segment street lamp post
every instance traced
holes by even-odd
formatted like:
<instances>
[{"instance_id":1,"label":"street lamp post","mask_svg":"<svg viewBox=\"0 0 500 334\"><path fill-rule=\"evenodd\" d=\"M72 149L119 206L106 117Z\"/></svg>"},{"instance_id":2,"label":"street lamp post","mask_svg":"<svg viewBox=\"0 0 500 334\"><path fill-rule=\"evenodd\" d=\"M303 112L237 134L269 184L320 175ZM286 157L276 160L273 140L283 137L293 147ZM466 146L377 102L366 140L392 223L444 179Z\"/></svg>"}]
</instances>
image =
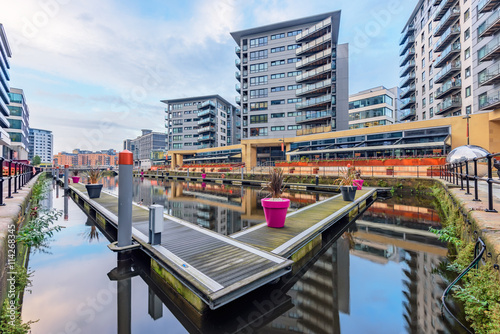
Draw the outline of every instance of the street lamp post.
<instances>
[{"instance_id":1,"label":"street lamp post","mask_svg":"<svg viewBox=\"0 0 500 334\"><path fill-rule=\"evenodd\" d=\"M469 119L471 118L468 114L462 118L467 120L467 129L466 133L467 139L467 145L470 145L469 134Z\"/></svg>"}]
</instances>

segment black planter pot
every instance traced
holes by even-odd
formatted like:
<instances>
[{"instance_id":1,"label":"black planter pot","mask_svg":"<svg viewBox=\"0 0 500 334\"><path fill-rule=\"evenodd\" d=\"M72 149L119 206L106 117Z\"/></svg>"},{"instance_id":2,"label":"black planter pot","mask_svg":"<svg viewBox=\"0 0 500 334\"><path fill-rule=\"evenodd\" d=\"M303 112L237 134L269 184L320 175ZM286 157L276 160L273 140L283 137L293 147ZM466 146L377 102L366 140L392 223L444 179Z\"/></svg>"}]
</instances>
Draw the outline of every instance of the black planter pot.
<instances>
[{"instance_id":1,"label":"black planter pot","mask_svg":"<svg viewBox=\"0 0 500 334\"><path fill-rule=\"evenodd\" d=\"M86 184L85 187L86 185L87 192L89 196L89 198L99 198L103 185L101 184Z\"/></svg>"},{"instance_id":2,"label":"black planter pot","mask_svg":"<svg viewBox=\"0 0 500 334\"><path fill-rule=\"evenodd\" d=\"M341 186L340 188L342 196L344 201L354 201L357 188L356 186Z\"/></svg>"}]
</instances>

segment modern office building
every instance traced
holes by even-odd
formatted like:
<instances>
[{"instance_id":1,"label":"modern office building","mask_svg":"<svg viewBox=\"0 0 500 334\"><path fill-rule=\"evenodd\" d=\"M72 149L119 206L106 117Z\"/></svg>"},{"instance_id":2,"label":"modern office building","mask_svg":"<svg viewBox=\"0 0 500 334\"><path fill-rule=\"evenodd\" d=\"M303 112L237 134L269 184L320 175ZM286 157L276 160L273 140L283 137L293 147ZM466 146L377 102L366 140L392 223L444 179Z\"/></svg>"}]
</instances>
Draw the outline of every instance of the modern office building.
<instances>
[{"instance_id":1,"label":"modern office building","mask_svg":"<svg viewBox=\"0 0 500 334\"><path fill-rule=\"evenodd\" d=\"M124 147L128 146L133 154L134 162L134 167L144 169L150 168L153 164L154 156L158 156L157 152L165 152L166 139L166 135L163 133L153 132L152 130L142 129L142 135L130 141L126 140L124 142ZM163 157L162 162L166 161Z\"/></svg>"},{"instance_id":2,"label":"modern office building","mask_svg":"<svg viewBox=\"0 0 500 334\"><path fill-rule=\"evenodd\" d=\"M9 93L8 93L10 100L8 107L10 114L7 118L10 124L9 128L7 130L10 136L11 144L11 148L13 152L13 159L28 160L29 144L29 110L23 90L16 88L11 88Z\"/></svg>"},{"instance_id":3,"label":"modern office building","mask_svg":"<svg viewBox=\"0 0 500 334\"><path fill-rule=\"evenodd\" d=\"M166 143L167 150L191 150L195 149L228 146L235 144L239 144L241 137L241 123L240 110L219 95L203 96L164 100L160 101L168 105L165 111Z\"/></svg>"},{"instance_id":4,"label":"modern office building","mask_svg":"<svg viewBox=\"0 0 500 334\"><path fill-rule=\"evenodd\" d=\"M398 106L398 87L388 89L382 86L380 86L353 94L349 98L349 129L356 129L384 125L388 125L396 123L399 111Z\"/></svg>"},{"instance_id":5,"label":"modern office building","mask_svg":"<svg viewBox=\"0 0 500 334\"><path fill-rule=\"evenodd\" d=\"M400 42L401 69L400 74L402 78L400 85L403 90L401 95L404 112L403 120L416 120L472 114L490 107L479 102L478 97L491 87L492 82L483 78L483 82L478 85L478 73L488 67L495 58L494 46L497 39L491 37L498 28L494 23L498 21L498 13L491 15L492 19L486 22L499 2L494 0L420 0L415 8L403 30ZM491 67L491 71L498 73L498 69ZM487 95L482 95L482 100L487 100ZM491 86L483 89L482 86Z\"/></svg>"},{"instance_id":6,"label":"modern office building","mask_svg":"<svg viewBox=\"0 0 500 334\"><path fill-rule=\"evenodd\" d=\"M236 51L237 80L236 89L239 94L235 99L242 109L242 138L280 138L348 129L348 44L338 44L340 10L313 16L230 33L237 44Z\"/></svg>"},{"instance_id":7,"label":"modern office building","mask_svg":"<svg viewBox=\"0 0 500 334\"><path fill-rule=\"evenodd\" d=\"M10 114L9 110L7 106L10 102L8 94L10 90L9 82L10 78L9 71L10 66L9 59L11 56L11 51L3 25L0 22L0 156L7 158L11 158L11 152L10 147L11 143L10 136L6 130L11 125L7 119Z\"/></svg>"},{"instance_id":8,"label":"modern office building","mask_svg":"<svg viewBox=\"0 0 500 334\"><path fill-rule=\"evenodd\" d=\"M29 131L29 151L28 158L31 162L35 156L39 156L42 163L51 163L53 155L53 136L52 131L30 128Z\"/></svg>"}]
</instances>

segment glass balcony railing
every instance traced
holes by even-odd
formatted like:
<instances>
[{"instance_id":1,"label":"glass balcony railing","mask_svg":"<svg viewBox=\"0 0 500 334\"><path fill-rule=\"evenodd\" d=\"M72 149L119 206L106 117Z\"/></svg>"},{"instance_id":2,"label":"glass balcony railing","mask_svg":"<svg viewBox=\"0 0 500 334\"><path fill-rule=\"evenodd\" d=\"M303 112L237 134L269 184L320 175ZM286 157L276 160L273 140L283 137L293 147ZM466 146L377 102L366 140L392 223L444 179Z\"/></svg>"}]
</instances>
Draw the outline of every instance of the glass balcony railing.
<instances>
[{"instance_id":1,"label":"glass balcony railing","mask_svg":"<svg viewBox=\"0 0 500 334\"><path fill-rule=\"evenodd\" d=\"M401 100L401 109L407 109L411 106L416 103L416 98L414 95L408 98L404 99Z\"/></svg>"},{"instance_id":2,"label":"glass balcony railing","mask_svg":"<svg viewBox=\"0 0 500 334\"><path fill-rule=\"evenodd\" d=\"M241 91L241 89L240 84L235 84L235 89L239 94Z\"/></svg>"},{"instance_id":3,"label":"glass balcony railing","mask_svg":"<svg viewBox=\"0 0 500 334\"><path fill-rule=\"evenodd\" d=\"M415 72L412 72L403 78L400 83L400 87L403 88L407 86L411 81L415 79Z\"/></svg>"},{"instance_id":4,"label":"glass balcony railing","mask_svg":"<svg viewBox=\"0 0 500 334\"><path fill-rule=\"evenodd\" d=\"M461 107L462 101L460 97L459 96L455 96L453 97L449 97L443 100L443 102L437 104L437 109L436 114L443 114Z\"/></svg>"},{"instance_id":5,"label":"glass balcony railing","mask_svg":"<svg viewBox=\"0 0 500 334\"><path fill-rule=\"evenodd\" d=\"M414 92L416 88L416 86L413 82L409 87L406 88L401 90L400 98L402 99L408 97L408 95Z\"/></svg>"},{"instance_id":6,"label":"glass balcony railing","mask_svg":"<svg viewBox=\"0 0 500 334\"><path fill-rule=\"evenodd\" d=\"M414 31L414 26L415 25L411 24L406 27L405 31L403 31L402 36L401 36L399 41L399 45L401 45L406 42L406 38L411 35Z\"/></svg>"},{"instance_id":7,"label":"glass balcony railing","mask_svg":"<svg viewBox=\"0 0 500 334\"><path fill-rule=\"evenodd\" d=\"M440 20L442 21L448 9L453 5L456 0L443 0L440 5L439 5L435 11L434 21L438 21Z\"/></svg>"},{"instance_id":8,"label":"glass balcony railing","mask_svg":"<svg viewBox=\"0 0 500 334\"><path fill-rule=\"evenodd\" d=\"M302 88L296 90L296 96L300 96L309 93L314 92L323 88L332 86L332 80L330 79L326 79L315 84L307 85L306 85Z\"/></svg>"},{"instance_id":9,"label":"glass balcony railing","mask_svg":"<svg viewBox=\"0 0 500 334\"><path fill-rule=\"evenodd\" d=\"M436 41L435 48L434 46L435 51L440 51L445 47L446 47L447 43L451 42L453 38L460 34L460 26L456 25L457 26L452 26L447 29L441 36L437 42Z\"/></svg>"},{"instance_id":10,"label":"glass balcony railing","mask_svg":"<svg viewBox=\"0 0 500 334\"><path fill-rule=\"evenodd\" d=\"M215 132L215 127L213 126L208 126L206 127L200 128L196 131L199 133L208 132Z\"/></svg>"},{"instance_id":11,"label":"glass balcony railing","mask_svg":"<svg viewBox=\"0 0 500 334\"><path fill-rule=\"evenodd\" d=\"M310 64L327 57L331 56L332 52L333 51L329 48L306 58L296 62L296 68L299 69Z\"/></svg>"},{"instance_id":12,"label":"glass balcony railing","mask_svg":"<svg viewBox=\"0 0 500 334\"><path fill-rule=\"evenodd\" d=\"M481 61L486 61L490 60L495 59L497 54L499 50L500 40L500 35L496 35L498 36L493 37L493 39L481 48L478 51L478 60Z\"/></svg>"},{"instance_id":13,"label":"glass balcony railing","mask_svg":"<svg viewBox=\"0 0 500 334\"><path fill-rule=\"evenodd\" d=\"M414 118L416 115L416 109L417 108L413 107L408 110L401 113L400 120L402 120L402 121Z\"/></svg>"},{"instance_id":14,"label":"glass balcony railing","mask_svg":"<svg viewBox=\"0 0 500 334\"><path fill-rule=\"evenodd\" d=\"M500 4L500 0L480 0L477 6L477 10L479 14L481 14L492 10L496 8Z\"/></svg>"},{"instance_id":15,"label":"glass balcony railing","mask_svg":"<svg viewBox=\"0 0 500 334\"><path fill-rule=\"evenodd\" d=\"M208 123L215 123L215 118L209 118L211 117L203 119L202 119L197 122L198 125L200 125Z\"/></svg>"},{"instance_id":16,"label":"glass balcony railing","mask_svg":"<svg viewBox=\"0 0 500 334\"><path fill-rule=\"evenodd\" d=\"M488 17L477 29L477 33L479 38L483 37L490 36L495 33L498 29L498 23L500 19L500 9L498 9Z\"/></svg>"},{"instance_id":17,"label":"glass balcony railing","mask_svg":"<svg viewBox=\"0 0 500 334\"><path fill-rule=\"evenodd\" d=\"M413 46L413 45L415 41L415 37L413 36L409 36L407 40L402 46L399 51L399 54L400 56L404 54L404 53L409 47Z\"/></svg>"},{"instance_id":18,"label":"glass balcony railing","mask_svg":"<svg viewBox=\"0 0 500 334\"><path fill-rule=\"evenodd\" d=\"M443 64L444 66L444 62L450 59L453 54L460 52L461 48L461 44L458 41L454 43L445 48L441 53L439 57L436 58L435 63L435 67L442 67Z\"/></svg>"},{"instance_id":19,"label":"glass balcony railing","mask_svg":"<svg viewBox=\"0 0 500 334\"><path fill-rule=\"evenodd\" d=\"M441 69L436 75L434 79L434 83L439 83L449 76L450 75L460 70L461 68L461 64L460 60L457 60L450 63Z\"/></svg>"},{"instance_id":20,"label":"glass balcony railing","mask_svg":"<svg viewBox=\"0 0 500 334\"><path fill-rule=\"evenodd\" d=\"M447 94L452 92L453 91L461 88L461 80L459 79L451 79L442 84L442 86L437 89L434 94L434 95L436 99L440 99L441 98Z\"/></svg>"},{"instance_id":21,"label":"glass balcony railing","mask_svg":"<svg viewBox=\"0 0 500 334\"><path fill-rule=\"evenodd\" d=\"M240 96L236 96L235 98L235 102L238 104L241 104L241 97Z\"/></svg>"},{"instance_id":22,"label":"glass balcony railing","mask_svg":"<svg viewBox=\"0 0 500 334\"><path fill-rule=\"evenodd\" d=\"M500 88L499 88L492 90L480 95L479 96L479 108L480 110L489 109L495 109L499 107L500 105Z\"/></svg>"},{"instance_id":23,"label":"glass balcony railing","mask_svg":"<svg viewBox=\"0 0 500 334\"><path fill-rule=\"evenodd\" d=\"M415 54L415 48L413 47L409 49L405 52L405 54L401 56L402 60L400 64L400 66L404 66Z\"/></svg>"},{"instance_id":24,"label":"glass balcony railing","mask_svg":"<svg viewBox=\"0 0 500 334\"><path fill-rule=\"evenodd\" d=\"M207 100L200 104L198 104L198 110L208 108L206 107L211 107L216 108L216 103L211 100Z\"/></svg>"},{"instance_id":25,"label":"glass balcony railing","mask_svg":"<svg viewBox=\"0 0 500 334\"><path fill-rule=\"evenodd\" d=\"M416 63L414 58L413 58L404 66L403 67L400 71L400 77L402 77L404 76L415 67Z\"/></svg>"},{"instance_id":26,"label":"glass balcony railing","mask_svg":"<svg viewBox=\"0 0 500 334\"><path fill-rule=\"evenodd\" d=\"M332 97L329 93L328 95L321 96L316 98L312 98L304 102L296 104L296 109L302 109L326 103L331 103Z\"/></svg>"},{"instance_id":27,"label":"glass balcony railing","mask_svg":"<svg viewBox=\"0 0 500 334\"><path fill-rule=\"evenodd\" d=\"M304 44L296 49L296 54L297 56L314 48L318 46L327 42L331 41L331 34L326 34L310 42Z\"/></svg>"},{"instance_id":28,"label":"glass balcony railing","mask_svg":"<svg viewBox=\"0 0 500 334\"><path fill-rule=\"evenodd\" d=\"M207 110L199 111L197 114L198 117L202 117L208 115L216 116L216 112L214 110L210 109L205 109Z\"/></svg>"},{"instance_id":29,"label":"glass balcony railing","mask_svg":"<svg viewBox=\"0 0 500 334\"><path fill-rule=\"evenodd\" d=\"M239 80L241 79L241 75L240 71L236 71L235 74L236 79Z\"/></svg>"},{"instance_id":30,"label":"glass balcony railing","mask_svg":"<svg viewBox=\"0 0 500 334\"><path fill-rule=\"evenodd\" d=\"M238 54L242 51L241 50L240 46L236 46L235 49L235 53Z\"/></svg>"},{"instance_id":31,"label":"glass balcony railing","mask_svg":"<svg viewBox=\"0 0 500 334\"><path fill-rule=\"evenodd\" d=\"M215 137L211 135L203 135L205 136L200 136L197 138L199 142L200 141L213 140L215 140Z\"/></svg>"},{"instance_id":32,"label":"glass balcony railing","mask_svg":"<svg viewBox=\"0 0 500 334\"><path fill-rule=\"evenodd\" d=\"M437 25L434 31L434 37L436 37L444 33L445 29L455 21L460 15L460 11L459 7L455 7L453 8L448 10L445 15L441 18L440 23L441 24Z\"/></svg>"},{"instance_id":33,"label":"glass balcony railing","mask_svg":"<svg viewBox=\"0 0 500 334\"><path fill-rule=\"evenodd\" d=\"M315 76L324 74L332 71L332 66L331 64L327 64L322 66L306 72L304 72L296 76L296 82L299 82L314 78Z\"/></svg>"},{"instance_id":34,"label":"glass balcony railing","mask_svg":"<svg viewBox=\"0 0 500 334\"><path fill-rule=\"evenodd\" d=\"M496 82L500 81L500 62L497 62L480 72L479 71L478 77L478 81L479 85L495 84Z\"/></svg>"},{"instance_id":35,"label":"glass balcony railing","mask_svg":"<svg viewBox=\"0 0 500 334\"><path fill-rule=\"evenodd\" d=\"M297 116L295 120L296 123L312 121L329 118L331 118L333 114L331 110L326 110L324 111L307 112L305 115Z\"/></svg>"},{"instance_id":36,"label":"glass balcony railing","mask_svg":"<svg viewBox=\"0 0 500 334\"><path fill-rule=\"evenodd\" d=\"M331 25L332 18L330 17L326 19L307 29L305 29L300 33L296 35L296 41L298 42L308 36L314 33Z\"/></svg>"},{"instance_id":37,"label":"glass balcony railing","mask_svg":"<svg viewBox=\"0 0 500 334\"><path fill-rule=\"evenodd\" d=\"M240 68L241 62L241 60L239 59L235 59L235 66L238 68Z\"/></svg>"}]
</instances>

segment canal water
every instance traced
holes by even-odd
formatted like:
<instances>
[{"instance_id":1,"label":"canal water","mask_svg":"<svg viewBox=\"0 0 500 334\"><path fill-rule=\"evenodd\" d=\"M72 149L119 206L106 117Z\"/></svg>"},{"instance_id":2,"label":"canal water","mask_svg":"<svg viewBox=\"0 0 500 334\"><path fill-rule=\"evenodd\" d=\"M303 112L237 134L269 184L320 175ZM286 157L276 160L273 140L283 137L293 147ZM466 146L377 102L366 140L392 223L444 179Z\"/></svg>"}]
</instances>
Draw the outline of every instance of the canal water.
<instances>
[{"instance_id":1,"label":"canal water","mask_svg":"<svg viewBox=\"0 0 500 334\"><path fill-rule=\"evenodd\" d=\"M123 292L113 278L113 270L117 265L116 255L107 248L109 241L88 216L70 199L68 220L60 219L58 224L66 227L49 241L49 247L31 254L29 268L34 271L31 288L25 293L22 314L24 320L38 320L32 327L32 333L54 334L65 333L323 333L461 333L459 326L448 318L441 316L440 297L447 283L442 268L446 260L447 248L427 229L440 226L439 216L433 206L432 198L412 195L375 202L339 239L328 244L298 272L286 278L282 284L261 289L242 302L197 319L192 311L167 298L143 271L131 278L128 300L132 305L130 314L118 313L118 300L123 303ZM164 205L168 213L204 227L229 235L264 220L260 200L265 195L257 188L225 186L219 184L172 182L134 179L134 200L145 205L154 203ZM291 199L293 210L329 197L326 193L289 192L285 196ZM65 207L62 191L50 190L46 205L61 210ZM107 191L116 192L116 178L107 178L104 183ZM275 289L280 292L274 301Z\"/></svg>"}]
</instances>

